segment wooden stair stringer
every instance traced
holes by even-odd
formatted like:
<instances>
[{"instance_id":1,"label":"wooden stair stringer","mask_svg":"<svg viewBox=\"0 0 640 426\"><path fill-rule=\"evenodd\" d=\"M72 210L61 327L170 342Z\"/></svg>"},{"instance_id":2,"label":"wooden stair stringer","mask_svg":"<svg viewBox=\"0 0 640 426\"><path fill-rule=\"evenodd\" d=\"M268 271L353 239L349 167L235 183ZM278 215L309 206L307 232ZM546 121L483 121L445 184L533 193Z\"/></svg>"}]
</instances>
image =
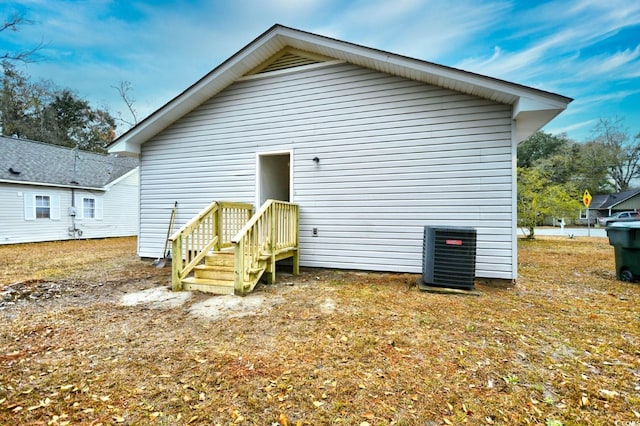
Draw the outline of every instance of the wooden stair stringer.
<instances>
[{"instance_id":1,"label":"wooden stair stringer","mask_svg":"<svg viewBox=\"0 0 640 426\"><path fill-rule=\"evenodd\" d=\"M249 273L250 277L249 281L244 283L244 294L252 292L255 287L260 280L263 275L268 268L268 261L260 259L258 268L256 268Z\"/></svg>"}]
</instances>

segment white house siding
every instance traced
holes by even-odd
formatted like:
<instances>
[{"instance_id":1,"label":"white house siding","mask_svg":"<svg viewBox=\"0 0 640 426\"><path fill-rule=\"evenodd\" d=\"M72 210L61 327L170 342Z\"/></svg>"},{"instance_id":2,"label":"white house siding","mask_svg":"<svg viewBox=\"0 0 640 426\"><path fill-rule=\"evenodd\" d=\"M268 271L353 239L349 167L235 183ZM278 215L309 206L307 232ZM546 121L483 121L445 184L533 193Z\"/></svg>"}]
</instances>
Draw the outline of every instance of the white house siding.
<instances>
[{"instance_id":1,"label":"white house siding","mask_svg":"<svg viewBox=\"0 0 640 426\"><path fill-rule=\"evenodd\" d=\"M78 214L76 218L77 227L83 231L83 238L98 238L137 235L139 212L139 189L138 185L139 173L137 168L132 173L108 188L106 192L90 191L76 191L76 203ZM102 214L96 218L83 218L81 210L83 197L94 197L102 207Z\"/></svg>"},{"instance_id":2,"label":"white house siding","mask_svg":"<svg viewBox=\"0 0 640 426\"><path fill-rule=\"evenodd\" d=\"M138 170L112 186L106 191L91 191L79 189L74 189L77 216L74 218L69 214L72 200L72 188L65 188L18 184L0 183L0 244L66 240L78 238L77 234L69 234L69 228L73 229L75 219L76 228L82 230L82 238L99 238L137 235L138 221ZM59 200L59 218L43 219L31 219L25 216L25 197L32 197L36 194L50 196L52 201ZM79 210L82 197L94 198L103 208L101 219L93 219L83 218Z\"/></svg>"},{"instance_id":3,"label":"white house siding","mask_svg":"<svg viewBox=\"0 0 640 426\"><path fill-rule=\"evenodd\" d=\"M7 244L68 239L68 228L71 224L66 209L70 206L71 198L70 189L58 188L0 183L0 244ZM59 219L49 219L41 218L30 220L25 219L25 197L32 197L36 195L50 196L52 200L59 200Z\"/></svg>"},{"instance_id":4,"label":"white house siding","mask_svg":"<svg viewBox=\"0 0 640 426\"><path fill-rule=\"evenodd\" d=\"M424 225L467 226L478 228L477 277L514 279L512 240L512 126L510 106L346 64L334 65L248 78L233 84L141 146L141 220L139 254L145 257L157 257L162 250L172 202L179 201L178 228L213 199L255 202L256 152L293 150L293 201L300 205L301 261L302 266L392 271L420 272L422 267L422 237ZM318 237L312 237L312 228L318 228Z\"/></svg>"}]
</instances>

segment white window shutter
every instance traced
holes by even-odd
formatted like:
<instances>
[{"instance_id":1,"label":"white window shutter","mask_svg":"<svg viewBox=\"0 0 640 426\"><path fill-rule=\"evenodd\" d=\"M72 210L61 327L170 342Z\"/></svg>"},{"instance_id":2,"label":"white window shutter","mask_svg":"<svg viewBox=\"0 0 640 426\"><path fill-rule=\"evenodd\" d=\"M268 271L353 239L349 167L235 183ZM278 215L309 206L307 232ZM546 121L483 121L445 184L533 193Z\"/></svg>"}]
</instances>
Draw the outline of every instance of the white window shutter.
<instances>
[{"instance_id":1,"label":"white window shutter","mask_svg":"<svg viewBox=\"0 0 640 426\"><path fill-rule=\"evenodd\" d=\"M100 220L104 219L103 218L103 202L102 198L95 198L95 219Z\"/></svg>"},{"instance_id":2,"label":"white window shutter","mask_svg":"<svg viewBox=\"0 0 640 426\"><path fill-rule=\"evenodd\" d=\"M50 218L53 220L60 220L61 216L60 207L60 196L58 195L51 195L50 198Z\"/></svg>"},{"instance_id":3,"label":"white window shutter","mask_svg":"<svg viewBox=\"0 0 640 426\"><path fill-rule=\"evenodd\" d=\"M23 197L24 199L24 216L25 220L31 221L35 220L35 195L31 193L24 193Z\"/></svg>"}]
</instances>

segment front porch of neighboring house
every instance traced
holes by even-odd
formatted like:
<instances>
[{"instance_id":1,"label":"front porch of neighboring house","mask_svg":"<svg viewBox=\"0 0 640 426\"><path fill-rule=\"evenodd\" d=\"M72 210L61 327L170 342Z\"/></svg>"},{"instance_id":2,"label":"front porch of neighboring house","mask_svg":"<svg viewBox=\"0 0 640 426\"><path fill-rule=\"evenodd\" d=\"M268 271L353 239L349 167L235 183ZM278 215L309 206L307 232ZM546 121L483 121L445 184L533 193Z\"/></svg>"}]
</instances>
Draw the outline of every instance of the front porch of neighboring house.
<instances>
[{"instance_id":1,"label":"front porch of neighboring house","mask_svg":"<svg viewBox=\"0 0 640 426\"><path fill-rule=\"evenodd\" d=\"M268 283L273 283L276 279L276 261L292 258L294 275L299 274L299 237L298 226L299 210L296 204L268 199L252 217L253 206L251 204L215 201L168 238L172 245L172 290L197 290L208 293L244 295L252 291L263 274L267 274Z\"/></svg>"}]
</instances>

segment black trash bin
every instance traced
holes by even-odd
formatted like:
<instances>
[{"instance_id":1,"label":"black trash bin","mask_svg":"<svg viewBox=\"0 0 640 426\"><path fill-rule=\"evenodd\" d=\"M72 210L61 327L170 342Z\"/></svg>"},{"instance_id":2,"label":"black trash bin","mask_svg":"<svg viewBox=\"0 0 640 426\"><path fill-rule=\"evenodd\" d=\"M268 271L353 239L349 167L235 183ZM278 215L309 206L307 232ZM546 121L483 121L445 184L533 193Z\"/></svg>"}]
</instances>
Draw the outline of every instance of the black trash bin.
<instances>
[{"instance_id":1,"label":"black trash bin","mask_svg":"<svg viewBox=\"0 0 640 426\"><path fill-rule=\"evenodd\" d=\"M616 275L619 280L633 282L640 280L640 221L636 222L620 223L615 223L605 229L609 238L610 245L614 246L616 269Z\"/></svg>"}]
</instances>

